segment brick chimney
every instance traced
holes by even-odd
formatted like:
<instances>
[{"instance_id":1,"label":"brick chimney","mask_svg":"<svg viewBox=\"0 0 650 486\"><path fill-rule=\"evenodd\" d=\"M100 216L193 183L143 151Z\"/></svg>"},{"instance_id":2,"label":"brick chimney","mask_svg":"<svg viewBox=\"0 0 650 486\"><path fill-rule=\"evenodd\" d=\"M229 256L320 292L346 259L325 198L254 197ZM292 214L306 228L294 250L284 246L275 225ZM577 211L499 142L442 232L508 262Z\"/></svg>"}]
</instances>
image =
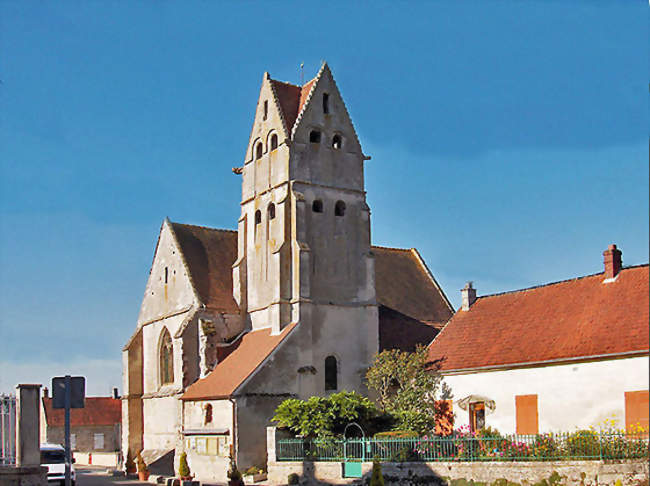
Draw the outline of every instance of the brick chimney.
<instances>
[{"instance_id":1,"label":"brick chimney","mask_svg":"<svg viewBox=\"0 0 650 486\"><path fill-rule=\"evenodd\" d=\"M469 310L471 306L476 300L476 289L473 288L473 282L469 281L461 291L462 299L462 310L465 311Z\"/></svg>"},{"instance_id":2,"label":"brick chimney","mask_svg":"<svg viewBox=\"0 0 650 486\"><path fill-rule=\"evenodd\" d=\"M622 252L617 248L615 244L610 244L608 249L603 252L604 260L604 264L605 270L604 272L606 280L613 279L617 276L620 271L622 267Z\"/></svg>"},{"instance_id":3,"label":"brick chimney","mask_svg":"<svg viewBox=\"0 0 650 486\"><path fill-rule=\"evenodd\" d=\"M42 395L43 393L43 398L49 398L49 392L48 387L44 387L43 390Z\"/></svg>"}]
</instances>

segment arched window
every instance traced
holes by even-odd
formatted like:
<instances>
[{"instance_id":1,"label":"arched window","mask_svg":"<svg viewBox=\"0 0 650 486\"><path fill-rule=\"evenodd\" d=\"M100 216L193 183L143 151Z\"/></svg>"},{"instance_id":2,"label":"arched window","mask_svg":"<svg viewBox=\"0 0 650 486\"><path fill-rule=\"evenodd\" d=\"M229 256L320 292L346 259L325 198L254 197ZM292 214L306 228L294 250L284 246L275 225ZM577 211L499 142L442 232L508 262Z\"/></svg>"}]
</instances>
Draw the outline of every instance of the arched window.
<instances>
[{"instance_id":1,"label":"arched window","mask_svg":"<svg viewBox=\"0 0 650 486\"><path fill-rule=\"evenodd\" d=\"M208 424L212 423L213 417L213 409L211 404L207 404L205 405L204 416L204 425L208 425Z\"/></svg>"},{"instance_id":2,"label":"arched window","mask_svg":"<svg viewBox=\"0 0 650 486\"><path fill-rule=\"evenodd\" d=\"M270 149L273 150L277 149L278 145L278 138L277 134L273 134L271 137L270 144Z\"/></svg>"},{"instance_id":3,"label":"arched window","mask_svg":"<svg viewBox=\"0 0 650 486\"><path fill-rule=\"evenodd\" d=\"M329 112L329 96L327 93L323 93L323 112L324 114L328 114Z\"/></svg>"},{"instance_id":4,"label":"arched window","mask_svg":"<svg viewBox=\"0 0 650 486\"><path fill-rule=\"evenodd\" d=\"M261 211L259 210L258 209L255 213L255 223L256 225L261 223Z\"/></svg>"},{"instance_id":5,"label":"arched window","mask_svg":"<svg viewBox=\"0 0 650 486\"><path fill-rule=\"evenodd\" d=\"M338 389L337 377L338 371L338 365L336 357L331 355L325 358L325 391L336 390Z\"/></svg>"},{"instance_id":6,"label":"arched window","mask_svg":"<svg viewBox=\"0 0 650 486\"><path fill-rule=\"evenodd\" d=\"M336 202L335 207L335 216L344 216L345 214L346 206L344 202L340 200Z\"/></svg>"},{"instance_id":7,"label":"arched window","mask_svg":"<svg viewBox=\"0 0 650 486\"><path fill-rule=\"evenodd\" d=\"M316 213L322 213L323 211L323 205L321 200L314 200L312 204L312 211Z\"/></svg>"},{"instance_id":8,"label":"arched window","mask_svg":"<svg viewBox=\"0 0 650 486\"><path fill-rule=\"evenodd\" d=\"M268 207L268 219L270 220L275 218L275 205L272 203L270 203Z\"/></svg>"},{"instance_id":9,"label":"arched window","mask_svg":"<svg viewBox=\"0 0 650 486\"><path fill-rule=\"evenodd\" d=\"M336 150L339 150L342 146L342 137L339 135L337 134L333 136L332 143L332 148Z\"/></svg>"},{"instance_id":10,"label":"arched window","mask_svg":"<svg viewBox=\"0 0 650 486\"><path fill-rule=\"evenodd\" d=\"M321 139L321 132L317 130L312 130L310 133L309 139L311 143L320 143Z\"/></svg>"},{"instance_id":11,"label":"arched window","mask_svg":"<svg viewBox=\"0 0 650 486\"><path fill-rule=\"evenodd\" d=\"M261 158L263 154L263 146L262 142L258 142L257 146L256 147L256 157L255 155L256 160Z\"/></svg>"},{"instance_id":12,"label":"arched window","mask_svg":"<svg viewBox=\"0 0 650 486\"><path fill-rule=\"evenodd\" d=\"M173 346L171 337L167 328L164 328L160 340L159 356L160 380L161 385L173 383L174 379L173 360Z\"/></svg>"}]
</instances>

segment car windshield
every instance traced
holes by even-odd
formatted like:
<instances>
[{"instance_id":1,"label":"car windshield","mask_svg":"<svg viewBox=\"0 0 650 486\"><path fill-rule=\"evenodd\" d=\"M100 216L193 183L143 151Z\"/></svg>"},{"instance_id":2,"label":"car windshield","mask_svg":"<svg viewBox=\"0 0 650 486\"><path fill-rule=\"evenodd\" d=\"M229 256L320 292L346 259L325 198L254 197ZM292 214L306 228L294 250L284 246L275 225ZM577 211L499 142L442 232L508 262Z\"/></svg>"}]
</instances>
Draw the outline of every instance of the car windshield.
<instances>
[{"instance_id":1,"label":"car windshield","mask_svg":"<svg viewBox=\"0 0 650 486\"><path fill-rule=\"evenodd\" d=\"M65 461L65 456L64 451L58 450L41 450L41 464L63 464Z\"/></svg>"}]
</instances>

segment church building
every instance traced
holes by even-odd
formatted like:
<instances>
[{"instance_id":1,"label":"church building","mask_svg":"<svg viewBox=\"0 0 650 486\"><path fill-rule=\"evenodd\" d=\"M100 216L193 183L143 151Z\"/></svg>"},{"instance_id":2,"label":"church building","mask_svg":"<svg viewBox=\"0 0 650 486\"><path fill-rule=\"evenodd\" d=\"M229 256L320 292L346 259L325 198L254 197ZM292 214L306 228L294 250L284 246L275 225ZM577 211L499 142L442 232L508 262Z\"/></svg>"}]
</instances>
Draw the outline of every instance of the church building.
<instances>
[{"instance_id":1,"label":"church building","mask_svg":"<svg viewBox=\"0 0 650 486\"><path fill-rule=\"evenodd\" d=\"M190 467L199 479L224 480L231 449L241 469L266 463L266 429L277 405L287 398L306 398L346 390L367 394L364 375L375 354L384 349L413 350L417 344L427 345L455 312L417 250L371 246L370 212L364 186L364 154L345 105L327 64L323 65L315 78L300 87L274 80L265 72L243 166L232 170L242 178L241 214L235 231L180 224L167 220L163 221L135 332L123 349L123 451L140 452L155 473L155 464L178 459L181 452L187 452Z\"/></svg>"}]
</instances>

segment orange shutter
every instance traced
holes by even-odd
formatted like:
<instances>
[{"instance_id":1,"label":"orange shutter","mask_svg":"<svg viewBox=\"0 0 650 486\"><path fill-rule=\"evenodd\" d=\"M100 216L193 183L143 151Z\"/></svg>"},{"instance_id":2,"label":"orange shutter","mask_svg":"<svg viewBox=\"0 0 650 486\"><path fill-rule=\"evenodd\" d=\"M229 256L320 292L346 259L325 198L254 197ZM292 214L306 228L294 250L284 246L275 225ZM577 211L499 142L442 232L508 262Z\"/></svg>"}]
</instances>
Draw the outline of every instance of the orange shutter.
<instances>
[{"instance_id":1,"label":"orange shutter","mask_svg":"<svg viewBox=\"0 0 650 486\"><path fill-rule=\"evenodd\" d=\"M516 414L516 433L521 435L538 434L538 398L536 394L532 395L525 395L515 396Z\"/></svg>"},{"instance_id":2,"label":"orange shutter","mask_svg":"<svg viewBox=\"0 0 650 486\"><path fill-rule=\"evenodd\" d=\"M649 422L649 390L644 390L642 391L633 391L624 393L625 399L625 417L626 429L628 432L633 431L639 426L643 427L644 431L648 431L650 425Z\"/></svg>"},{"instance_id":3,"label":"orange shutter","mask_svg":"<svg viewBox=\"0 0 650 486\"><path fill-rule=\"evenodd\" d=\"M454 420L453 411L453 400L438 400L436 403L437 409L435 429L436 434L445 436L450 435L453 431Z\"/></svg>"}]
</instances>

